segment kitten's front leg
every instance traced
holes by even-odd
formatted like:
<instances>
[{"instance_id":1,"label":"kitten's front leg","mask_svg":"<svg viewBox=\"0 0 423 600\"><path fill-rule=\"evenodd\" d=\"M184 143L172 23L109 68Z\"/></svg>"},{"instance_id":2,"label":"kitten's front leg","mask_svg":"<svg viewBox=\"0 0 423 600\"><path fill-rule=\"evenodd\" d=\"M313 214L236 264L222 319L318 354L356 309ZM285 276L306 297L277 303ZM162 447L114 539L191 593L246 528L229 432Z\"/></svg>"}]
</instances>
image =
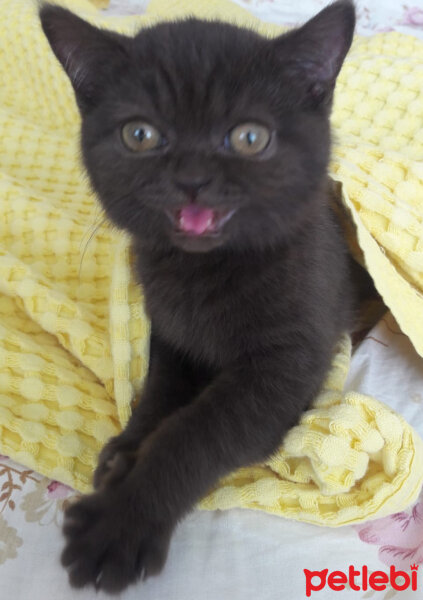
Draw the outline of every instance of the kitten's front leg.
<instances>
[{"instance_id":1,"label":"kitten's front leg","mask_svg":"<svg viewBox=\"0 0 423 600\"><path fill-rule=\"evenodd\" d=\"M208 381L209 374L198 366L194 369L188 360L155 335L151 339L149 373L138 404L135 408L125 429L118 435L109 440L99 455L98 465L94 474L94 489L99 489L112 486L125 476L132 467L135 461L137 451L146 437L153 432L162 420L174 411L188 403Z\"/></svg>"},{"instance_id":2,"label":"kitten's front leg","mask_svg":"<svg viewBox=\"0 0 423 600\"><path fill-rule=\"evenodd\" d=\"M272 357L248 358L223 372L191 403L166 418L141 446L136 463L130 472L114 489L86 497L67 511L65 527L67 546L63 555L63 563L70 568L70 579L75 586L91 583L106 591L113 592L122 590L142 574L146 576L159 571L165 562L171 534L177 522L225 475L237 468L261 461L277 449L286 431L297 422L301 413L316 394L328 364L328 357L304 348L297 354L290 349L288 356L275 353Z\"/></svg>"}]
</instances>

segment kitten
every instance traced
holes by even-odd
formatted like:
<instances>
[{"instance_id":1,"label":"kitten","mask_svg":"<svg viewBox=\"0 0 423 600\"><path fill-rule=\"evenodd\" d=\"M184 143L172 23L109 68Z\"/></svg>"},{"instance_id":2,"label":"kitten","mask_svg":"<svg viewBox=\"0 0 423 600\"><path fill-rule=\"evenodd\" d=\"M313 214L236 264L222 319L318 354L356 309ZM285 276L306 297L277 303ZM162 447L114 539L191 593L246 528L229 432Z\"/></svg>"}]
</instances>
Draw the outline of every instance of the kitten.
<instances>
[{"instance_id":1,"label":"kitten","mask_svg":"<svg viewBox=\"0 0 423 600\"><path fill-rule=\"evenodd\" d=\"M116 593L138 578L160 572L165 562L170 539L177 522L225 475L238 468L262 461L278 449L287 430L294 425L319 391L339 335L350 327L353 311L351 268L345 244L329 205L327 166L330 152L329 117L335 81L352 40L356 14L351 1L338 0L301 27L272 40L229 24L191 19L148 27L132 38L93 27L63 8L44 4L40 12L41 24L54 52L71 80L82 117L82 154L91 183L111 222L131 233L137 262L136 275L144 288L146 309L152 323L150 368L143 393L125 430L104 447L94 479L96 491L67 510L64 528L67 543L62 558L74 586L92 585Z\"/></svg>"}]
</instances>

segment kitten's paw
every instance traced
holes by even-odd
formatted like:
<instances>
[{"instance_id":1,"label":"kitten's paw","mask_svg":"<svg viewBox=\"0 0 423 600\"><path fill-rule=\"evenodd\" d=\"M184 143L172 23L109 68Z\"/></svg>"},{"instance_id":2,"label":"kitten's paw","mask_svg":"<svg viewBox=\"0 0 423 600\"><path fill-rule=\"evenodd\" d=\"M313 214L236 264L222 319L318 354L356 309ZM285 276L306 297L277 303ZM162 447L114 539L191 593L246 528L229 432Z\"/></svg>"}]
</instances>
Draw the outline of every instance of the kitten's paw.
<instances>
[{"instance_id":1,"label":"kitten's paw","mask_svg":"<svg viewBox=\"0 0 423 600\"><path fill-rule=\"evenodd\" d=\"M97 491L116 484L125 477L132 468L136 460L136 455L139 444L138 440L128 439L123 433L111 439L105 446L100 453L97 466L93 478L93 486Z\"/></svg>"},{"instance_id":2,"label":"kitten's paw","mask_svg":"<svg viewBox=\"0 0 423 600\"><path fill-rule=\"evenodd\" d=\"M70 584L77 588L90 585L109 593L119 593L140 577L144 578L160 572L166 560L172 528L156 524L144 517L142 509L132 497L100 492L84 497L66 511L63 531L66 538L66 545L62 555L62 563L68 570Z\"/></svg>"}]
</instances>

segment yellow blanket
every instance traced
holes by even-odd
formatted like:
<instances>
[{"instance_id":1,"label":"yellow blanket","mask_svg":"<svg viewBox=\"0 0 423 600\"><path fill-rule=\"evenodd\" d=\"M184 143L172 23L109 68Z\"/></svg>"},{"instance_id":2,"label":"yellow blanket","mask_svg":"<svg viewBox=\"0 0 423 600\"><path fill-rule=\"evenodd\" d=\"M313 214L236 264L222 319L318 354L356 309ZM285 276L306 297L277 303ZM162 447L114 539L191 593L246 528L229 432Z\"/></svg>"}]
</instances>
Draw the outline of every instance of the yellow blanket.
<instances>
[{"instance_id":1,"label":"yellow blanket","mask_svg":"<svg viewBox=\"0 0 423 600\"><path fill-rule=\"evenodd\" d=\"M0 13L0 451L26 465L85 492L89 490L97 453L108 438L119 431L130 416L131 401L146 375L149 325L143 312L142 294L130 276L129 239L104 223L98 204L90 193L78 159L79 118L71 87L39 28L36 0L1 0ZM395 32L356 39L338 81L333 119L337 141L331 167L333 175L343 183L345 203L353 217L369 271L385 301L419 353L423 353L423 163L423 43ZM340 525L382 516L402 509L415 499L423 480L423 443L409 425L377 400L353 393L341 393L349 363L350 341L342 340L324 389L299 426L291 430L279 452L264 465L243 469L228 477L202 501L201 507L211 509L238 506L260 509L322 525ZM130 33L146 23L193 13L201 17L218 16L254 27L271 36L279 32L278 27L262 24L228 0L151 1L146 17L113 19L104 17L86 0L70 0L61 2L93 23Z\"/></svg>"}]
</instances>

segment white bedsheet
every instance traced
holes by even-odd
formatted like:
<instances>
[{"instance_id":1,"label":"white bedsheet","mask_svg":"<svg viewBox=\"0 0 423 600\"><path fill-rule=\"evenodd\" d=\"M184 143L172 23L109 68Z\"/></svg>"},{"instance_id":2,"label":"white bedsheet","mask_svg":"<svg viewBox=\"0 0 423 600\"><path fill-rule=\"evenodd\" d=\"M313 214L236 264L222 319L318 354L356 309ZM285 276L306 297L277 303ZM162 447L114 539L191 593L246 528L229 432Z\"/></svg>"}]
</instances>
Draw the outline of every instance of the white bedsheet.
<instances>
[{"instance_id":1,"label":"white bedsheet","mask_svg":"<svg viewBox=\"0 0 423 600\"><path fill-rule=\"evenodd\" d=\"M330 529L294 522L260 512L239 509L225 512L194 511L177 529L164 572L158 577L132 587L120 596L125 600L239 600L297 600L306 598L304 569L348 572L349 565L388 572L391 564L408 571L411 563L423 563L423 493L415 505L403 513L361 526ZM63 542L60 530L64 504L74 491L32 472L4 457L0 457L0 599L31 600L85 600L106 597L89 589L76 592L69 587L65 571L58 565ZM388 313L370 333L355 352L347 384L349 388L373 395L399 412L423 435L423 359L416 354L407 337L401 333L392 317ZM368 34L392 28L423 37L423 3L418 0L407 6L393 0L359 0L359 32ZM265 19L290 24L301 22L326 4L325 0L304 0L300 3L286 0L237 0L240 4ZM312 594L311 598L350 600L360 598L409 600L423 597L423 577L420 572L418 591L394 591L389 584L385 591L330 591L328 587ZM140 13L147 4L146 0L112 0L109 14Z\"/></svg>"}]
</instances>

